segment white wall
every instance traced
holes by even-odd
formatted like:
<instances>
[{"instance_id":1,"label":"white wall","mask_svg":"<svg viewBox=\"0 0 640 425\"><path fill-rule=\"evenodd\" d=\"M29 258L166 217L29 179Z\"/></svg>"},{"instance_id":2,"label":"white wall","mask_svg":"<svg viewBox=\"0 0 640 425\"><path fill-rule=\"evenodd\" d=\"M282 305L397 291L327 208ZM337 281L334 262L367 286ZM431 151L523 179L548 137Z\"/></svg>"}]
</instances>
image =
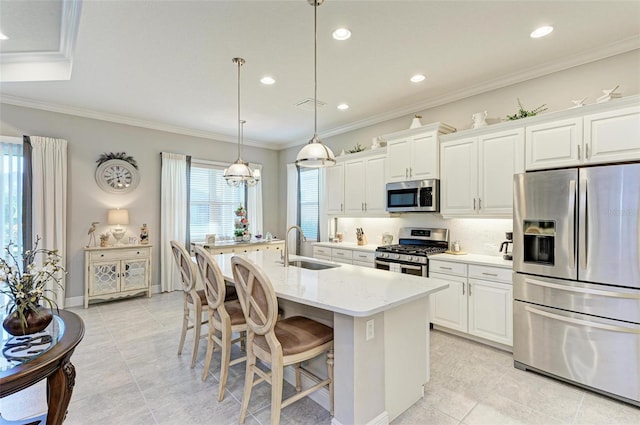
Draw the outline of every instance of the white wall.
<instances>
[{"instance_id":1,"label":"white wall","mask_svg":"<svg viewBox=\"0 0 640 425\"><path fill-rule=\"evenodd\" d=\"M74 304L82 301L83 287L83 248L88 242L87 231L92 221L99 221L98 233L107 231L106 221L107 209L117 207L129 208L130 222L127 236L139 236L139 227L145 222L150 228L150 243L154 246L153 273L152 284L159 285L159 270L160 184L161 166L160 155L162 151L187 154L195 158L231 162L236 159L238 145L86 118L4 104L0 104L0 134L11 136L33 135L66 139L68 143L68 186L67 257L66 266L68 272L66 298ZM122 152L132 155L138 164L141 177L140 184L133 192L123 195L109 194L98 188L94 177L98 156L105 152ZM279 212L277 188L279 170L276 151L245 146L243 159L263 164L262 176L264 211L264 232L278 233L277 216Z\"/></svg>"},{"instance_id":2,"label":"white wall","mask_svg":"<svg viewBox=\"0 0 640 425\"><path fill-rule=\"evenodd\" d=\"M443 122L462 130L471 128L471 115L476 112L488 110L488 124L495 124L508 115L516 113L518 109L517 98L521 100L526 109L533 109L543 104L547 104L548 112L563 110L572 106L571 100L587 97L586 104L592 104L602 94L601 90L621 85L618 91L625 96L640 94L640 49L629 52L481 94L415 113L422 116L422 123ZM382 231L388 231L397 237L397 229L404 225L446 227L451 230L451 241L459 239L464 250L477 253L488 253L494 249L487 246L496 244L504 239L504 232L511 230L511 220L478 219L470 220L442 220L439 216L430 214L406 214L390 220L363 219L350 222L341 218L340 230L355 240L355 227L363 227L365 232L370 231L368 238L370 243L378 242ZM373 137L408 129L413 118L412 114L339 135L322 139L336 154L359 143L364 146L370 146ZM300 146L296 146L279 152L279 168L294 161ZM280 185L286 188L286 176L280 174ZM286 205L286 196L281 192L280 204ZM284 228L284 218L280 216L279 227Z\"/></svg>"}]
</instances>

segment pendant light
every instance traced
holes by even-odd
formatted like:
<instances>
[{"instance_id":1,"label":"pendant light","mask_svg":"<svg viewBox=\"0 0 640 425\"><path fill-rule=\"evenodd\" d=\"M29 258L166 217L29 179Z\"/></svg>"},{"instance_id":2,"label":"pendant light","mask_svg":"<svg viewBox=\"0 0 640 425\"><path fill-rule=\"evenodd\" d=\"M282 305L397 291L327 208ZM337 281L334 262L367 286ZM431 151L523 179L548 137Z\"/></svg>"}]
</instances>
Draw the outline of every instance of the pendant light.
<instances>
[{"instance_id":1,"label":"pendant light","mask_svg":"<svg viewBox=\"0 0 640 425\"><path fill-rule=\"evenodd\" d=\"M321 168L335 165L336 161L333 153L329 147L322 143L317 134L317 7L322 4L324 0L308 0L309 4L314 7L314 132L313 136L310 140L299 152L296 159L296 163L299 167L316 168Z\"/></svg>"},{"instance_id":2,"label":"pendant light","mask_svg":"<svg viewBox=\"0 0 640 425\"><path fill-rule=\"evenodd\" d=\"M254 173L250 168L247 163L243 161L241 157L242 153L243 135L243 126L246 121L240 119L240 68L245 62L245 60L241 58L233 58L233 63L237 64L238 70L238 157L236 161L224 170L224 177L228 185L232 187L237 187L243 184L250 186L254 186L259 180L259 174Z\"/></svg>"}]
</instances>

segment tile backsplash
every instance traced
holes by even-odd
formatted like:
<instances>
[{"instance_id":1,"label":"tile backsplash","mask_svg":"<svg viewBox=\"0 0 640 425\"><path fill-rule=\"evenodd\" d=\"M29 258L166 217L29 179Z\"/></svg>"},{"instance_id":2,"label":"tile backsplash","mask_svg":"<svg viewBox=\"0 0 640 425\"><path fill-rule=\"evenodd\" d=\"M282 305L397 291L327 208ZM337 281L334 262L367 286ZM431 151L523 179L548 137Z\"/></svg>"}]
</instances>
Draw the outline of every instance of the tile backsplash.
<instances>
[{"instance_id":1,"label":"tile backsplash","mask_svg":"<svg viewBox=\"0 0 640 425\"><path fill-rule=\"evenodd\" d=\"M511 219L444 219L440 216L435 214L418 213L382 218L340 218L330 223L329 232L332 236L335 232L342 232L344 236L344 241L356 243L356 228L362 228L370 244L381 245L382 234L386 232L390 233L394 236L393 243L397 243L398 230L402 227L427 227L448 228L450 232L450 241L460 241L461 250L471 253L500 256L499 250L501 242L505 240L505 232L511 232L513 228Z\"/></svg>"}]
</instances>

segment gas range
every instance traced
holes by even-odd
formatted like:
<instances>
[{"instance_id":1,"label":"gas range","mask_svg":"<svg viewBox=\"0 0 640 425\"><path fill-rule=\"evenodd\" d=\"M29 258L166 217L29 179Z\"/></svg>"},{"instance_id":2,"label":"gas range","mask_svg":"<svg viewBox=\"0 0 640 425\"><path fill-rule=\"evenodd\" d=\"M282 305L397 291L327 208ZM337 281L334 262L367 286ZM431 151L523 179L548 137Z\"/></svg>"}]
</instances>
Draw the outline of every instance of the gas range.
<instances>
[{"instance_id":1,"label":"gas range","mask_svg":"<svg viewBox=\"0 0 640 425\"><path fill-rule=\"evenodd\" d=\"M399 244L393 245L381 246L377 248L375 253L376 263L376 268L424 276L428 276L428 256L446 251L448 249L449 237L448 229L430 228L414 228L406 227L399 230Z\"/></svg>"}]
</instances>

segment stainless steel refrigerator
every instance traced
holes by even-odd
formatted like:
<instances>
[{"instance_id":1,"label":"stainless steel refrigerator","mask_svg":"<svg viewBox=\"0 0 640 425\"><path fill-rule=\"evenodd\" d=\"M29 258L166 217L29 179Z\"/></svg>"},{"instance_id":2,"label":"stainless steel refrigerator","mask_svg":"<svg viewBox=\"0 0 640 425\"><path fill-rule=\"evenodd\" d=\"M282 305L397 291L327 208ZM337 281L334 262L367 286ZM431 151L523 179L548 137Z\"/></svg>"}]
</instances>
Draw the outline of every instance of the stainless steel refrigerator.
<instances>
[{"instance_id":1,"label":"stainless steel refrigerator","mask_svg":"<svg viewBox=\"0 0 640 425\"><path fill-rule=\"evenodd\" d=\"M581 385L640 406L640 164L628 164L532 172L514 176L514 341L513 345L515 366L523 370L530 369Z\"/></svg>"}]
</instances>

